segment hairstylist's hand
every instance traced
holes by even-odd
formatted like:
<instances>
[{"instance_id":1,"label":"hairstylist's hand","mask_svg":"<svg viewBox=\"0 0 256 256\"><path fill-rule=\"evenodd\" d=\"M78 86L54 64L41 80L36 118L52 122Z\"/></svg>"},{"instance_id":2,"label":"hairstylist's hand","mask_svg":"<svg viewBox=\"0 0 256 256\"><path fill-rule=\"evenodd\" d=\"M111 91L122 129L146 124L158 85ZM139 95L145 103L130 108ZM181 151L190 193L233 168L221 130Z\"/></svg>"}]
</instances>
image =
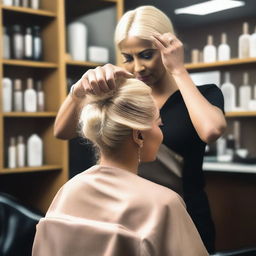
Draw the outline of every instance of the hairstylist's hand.
<instances>
[{"instance_id":1,"label":"hairstylist's hand","mask_svg":"<svg viewBox=\"0 0 256 256\"><path fill-rule=\"evenodd\" d=\"M86 94L91 93L98 95L108 92L116 88L116 85L115 80L122 77L126 78L130 78L135 77L131 73L120 67L110 64L105 64L104 66L100 66L95 68L96 69L89 69L74 86L73 92L72 94L78 98L82 98L86 96Z\"/></svg>"},{"instance_id":2,"label":"hairstylist's hand","mask_svg":"<svg viewBox=\"0 0 256 256\"><path fill-rule=\"evenodd\" d=\"M162 58L162 61L167 70L172 74L177 74L185 70L184 63L184 51L182 42L174 35L171 33L165 33L163 34L155 34L152 36L153 44L160 50Z\"/></svg>"}]
</instances>

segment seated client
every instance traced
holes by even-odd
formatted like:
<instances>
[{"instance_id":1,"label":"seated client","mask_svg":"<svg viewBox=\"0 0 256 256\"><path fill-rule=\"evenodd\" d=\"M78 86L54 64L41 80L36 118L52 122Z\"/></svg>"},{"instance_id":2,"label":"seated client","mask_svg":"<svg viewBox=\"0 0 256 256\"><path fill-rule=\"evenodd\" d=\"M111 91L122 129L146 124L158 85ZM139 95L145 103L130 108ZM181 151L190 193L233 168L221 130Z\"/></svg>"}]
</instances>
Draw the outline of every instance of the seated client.
<instances>
[{"instance_id":1,"label":"seated client","mask_svg":"<svg viewBox=\"0 0 256 256\"><path fill-rule=\"evenodd\" d=\"M134 79L118 80L116 89L99 96L93 95L87 96L86 104L81 111L80 122L81 135L92 142L97 150L99 159L96 165L72 178L59 190L49 208L45 217L41 219L38 225L33 247L33 256L135 256L139 255L144 256L203 256L208 254L194 225L186 210L184 202L178 194L167 188L137 176L138 165L140 161L154 161L162 139L162 134L160 128L161 122L159 111L151 94L151 89L141 81Z\"/></svg>"}]
</instances>

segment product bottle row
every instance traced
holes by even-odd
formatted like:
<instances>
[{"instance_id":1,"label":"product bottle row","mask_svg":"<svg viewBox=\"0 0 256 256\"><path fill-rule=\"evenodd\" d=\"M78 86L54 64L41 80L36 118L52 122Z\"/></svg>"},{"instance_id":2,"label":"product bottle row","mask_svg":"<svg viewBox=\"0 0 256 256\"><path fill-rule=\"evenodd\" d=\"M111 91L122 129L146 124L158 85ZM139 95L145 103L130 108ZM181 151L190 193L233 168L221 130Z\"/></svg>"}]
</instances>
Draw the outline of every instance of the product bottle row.
<instances>
[{"instance_id":1,"label":"product bottle row","mask_svg":"<svg viewBox=\"0 0 256 256\"><path fill-rule=\"evenodd\" d=\"M38 9L40 8L40 0L2 0L2 4L3 4L7 6L16 6L29 8Z\"/></svg>"},{"instance_id":2,"label":"product bottle row","mask_svg":"<svg viewBox=\"0 0 256 256\"><path fill-rule=\"evenodd\" d=\"M207 40L207 44L203 48L201 52L199 49L192 49L191 54L191 62L194 63L202 62L209 63L219 61L226 61L231 59L231 48L228 42L226 33L221 33L221 39L220 43L217 48L214 44L214 39L212 35L208 35ZM238 51L237 56L241 59L253 57L256 57L256 26L253 34L249 34L249 25L246 21L243 24L243 33L239 37L237 41L238 43Z\"/></svg>"},{"instance_id":3,"label":"product bottle row","mask_svg":"<svg viewBox=\"0 0 256 256\"><path fill-rule=\"evenodd\" d=\"M3 94L3 112L13 112L11 111L20 112L40 112L45 111L45 94L42 89L42 81L40 80L34 82L33 78L27 78L25 88L23 91L22 84L22 79L15 79L13 82L10 78L4 77L2 85L3 91L2 96ZM36 86L33 84L36 83Z\"/></svg>"},{"instance_id":4,"label":"product bottle row","mask_svg":"<svg viewBox=\"0 0 256 256\"><path fill-rule=\"evenodd\" d=\"M256 85L252 86L249 83L249 76L248 72L244 72L243 75L243 84L241 85L237 88L231 81L229 72L225 72L225 78L224 82L221 86L221 89L223 93L224 99L224 108L226 112L239 111L256 111ZM238 98L238 103L237 101Z\"/></svg>"},{"instance_id":5,"label":"product bottle row","mask_svg":"<svg viewBox=\"0 0 256 256\"><path fill-rule=\"evenodd\" d=\"M41 27L36 25L29 27L25 27L21 25L16 24L11 26L5 26L3 29L4 32L3 37L3 55L4 59L24 59L38 61L42 60L43 52L43 44L41 34Z\"/></svg>"},{"instance_id":6,"label":"product bottle row","mask_svg":"<svg viewBox=\"0 0 256 256\"><path fill-rule=\"evenodd\" d=\"M16 138L17 137L11 137L9 142L8 149L8 168L19 168L27 166L31 167L36 166L42 166L43 164L43 142L41 138L36 134L31 134L33 135L29 136L26 144L24 137L20 135Z\"/></svg>"}]
</instances>

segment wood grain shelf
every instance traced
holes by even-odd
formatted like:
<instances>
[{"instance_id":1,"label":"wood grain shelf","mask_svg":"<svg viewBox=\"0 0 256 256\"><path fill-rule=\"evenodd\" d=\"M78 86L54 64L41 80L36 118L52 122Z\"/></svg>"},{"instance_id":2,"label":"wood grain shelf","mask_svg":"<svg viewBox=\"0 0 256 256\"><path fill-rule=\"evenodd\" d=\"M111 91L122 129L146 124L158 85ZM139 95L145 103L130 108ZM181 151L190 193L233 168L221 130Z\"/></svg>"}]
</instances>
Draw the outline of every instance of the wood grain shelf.
<instances>
[{"instance_id":1,"label":"wood grain shelf","mask_svg":"<svg viewBox=\"0 0 256 256\"><path fill-rule=\"evenodd\" d=\"M14 66L18 66L34 68L56 68L59 66L55 63L49 62L42 62L34 61L22 60L4 59L3 58L2 63L5 65Z\"/></svg>"},{"instance_id":2,"label":"wood grain shelf","mask_svg":"<svg viewBox=\"0 0 256 256\"><path fill-rule=\"evenodd\" d=\"M237 59L233 59L226 61L221 61L209 63L189 63L185 64L186 69L190 70L188 71L198 70L203 69L201 70L216 68L232 66L249 64L254 63L256 64L256 58L251 58L241 59L235 58Z\"/></svg>"},{"instance_id":3,"label":"wood grain shelf","mask_svg":"<svg viewBox=\"0 0 256 256\"><path fill-rule=\"evenodd\" d=\"M85 67L95 67L104 65L104 63L99 63L87 61L81 61L70 60L66 61L67 66Z\"/></svg>"},{"instance_id":4,"label":"wood grain shelf","mask_svg":"<svg viewBox=\"0 0 256 256\"><path fill-rule=\"evenodd\" d=\"M26 14L30 14L39 16L50 17L56 17L56 14L53 12L48 11L39 9L25 8L26 7L10 6L0 5L0 8L5 11L17 12Z\"/></svg>"},{"instance_id":5,"label":"wood grain shelf","mask_svg":"<svg viewBox=\"0 0 256 256\"><path fill-rule=\"evenodd\" d=\"M52 171L61 170L62 168L62 166L56 165L43 165L45 166L32 167L14 168L5 168L0 171L0 175L10 174L25 173L39 172L44 171Z\"/></svg>"},{"instance_id":6,"label":"wood grain shelf","mask_svg":"<svg viewBox=\"0 0 256 256\"><path fill-rule=\"evenodd\" d=\"M256 117L256 111L249 111L241 112L243 111L239 112L241 111L237 112L228 112L224 115L227 117Z\"/></svg>"},{"instance_id":7,"label":"wood grain shelf","mask_svg":"<svg viewBox=\"0 0 256 256\"><path fill-rule=\"evenodd\" d=\"M6 118L24 118L40 118L44 117L55 118L57 116L57 112L32 112L34 113L28 112L7 112L2 115Z\"/></svg>"}]
</instances>

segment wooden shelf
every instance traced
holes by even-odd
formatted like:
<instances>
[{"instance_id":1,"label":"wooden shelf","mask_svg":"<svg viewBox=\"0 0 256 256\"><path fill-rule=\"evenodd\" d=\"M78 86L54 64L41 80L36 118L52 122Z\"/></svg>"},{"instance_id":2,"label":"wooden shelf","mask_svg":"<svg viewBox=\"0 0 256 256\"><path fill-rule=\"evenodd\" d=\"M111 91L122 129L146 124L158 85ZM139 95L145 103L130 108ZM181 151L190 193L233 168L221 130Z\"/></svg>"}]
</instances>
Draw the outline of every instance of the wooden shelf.
<instances>
[{"instance_id":1,"label":"wooden shelf","mask_svg":"<svg viewBox=\"0 0 256 256\"><path fill-rule=\"evenodd\" d=\"M231 66L248 64L255 63L256 63L256 58L247 58L245 59L233 59L226 61L221 61L209 63L189 63L185 64L185 67L190 71L204 69L209 69L223 67Z\"/></svg>"},{"instance_id":2,"label":"wooden shelf","mask_svg":"<svg viewBox=\"0 0 256 256\"><path fill-rule=\"evenodd\" d=\"M37 172L46 171L50 171L61 170L62 168L62 166L56 165L45 165L43 166L33 167L15 168L5 168L0 171L0 175L8 174L27 173Z\"/></svg>"},{"instance_id":3,"label":"wooden shelf","mask_svg":"<svg viewBox=\"0 0 256 256\"><path fill-rule=\"evenodd\" d=\"M8 11L17 12L26 14L30 14L35 15L49 17L56 17L56 14L53 12L48 11L39 9L35 9L22 7L16 6L6 6L2 5L0 6L5 12L5 10Z\"/></svg>"},{"instance_id":4,"label":"wooden shelf","mask_svg":"<svg viewBox=\"0 0 256 256\"><path fill-rule=\"evenodd\" d=\"M4 65L17 66L27 67L34 68L57 68L58 66L57 64L50 62L45 62L31 61L23 60L3 59L2 62Z\"/></svg>"},{"instance_id":5,"label":"wooden shelf","mask_svg":"<svg viewBox=\"0 0 256 256\"><path fill-rule=\"evenodd\" d=\"M224 115L227 117L256 117L256 111L248 111L242 112L243 111L239 112L228 112Z\"/></svg>"},{"instance_id":6,"label":"wooden shelf","mask_svg":"<svg viewBox=\"0 0 256 256\"><path fill-rule=\"evenodd\" d=\"M67 66L85 67L95 67L104 65L104 63L100 63L85 61L86 62L80 61L69 60L67 61L66 62Z\"/></svg>"},{"instance_id":7,"label":"wooden shelf","mask_svg":"<svg viewBox=\"0 0 256 256\"><path fill-rule=\"evenodd\" d=\"M58 115L57 114L56 112L32 112L34 113L28 112L9 112L7 113L3 113L3 116L7 118L17 118L15 117L21 118L19 117L26 118L38 118L47 117L54 118Z\"/></svg>"}]
</instances>

